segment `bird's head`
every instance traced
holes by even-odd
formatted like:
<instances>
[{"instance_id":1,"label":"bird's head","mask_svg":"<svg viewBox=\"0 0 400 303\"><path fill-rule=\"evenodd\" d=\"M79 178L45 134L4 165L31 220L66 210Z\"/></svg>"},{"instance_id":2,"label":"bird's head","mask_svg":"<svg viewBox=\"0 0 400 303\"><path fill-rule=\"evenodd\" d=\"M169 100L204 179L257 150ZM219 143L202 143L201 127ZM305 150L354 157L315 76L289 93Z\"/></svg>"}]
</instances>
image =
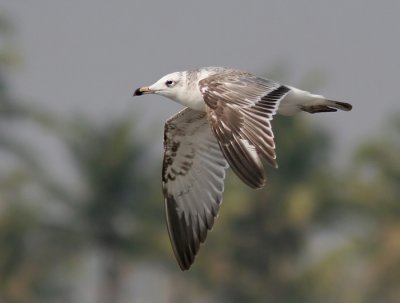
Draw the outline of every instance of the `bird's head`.
<instances>
[{"instance_id":1,"label":"bird's head","mask_svg":"<svg viewBox=\"0 0 400 303\"><path fill-rule=\"evenodd\" d=\"M152 85L138 88L133 95L138 96L146 94L157 94L166 97L183 105L191 108L195 110L205 110L205 104L202 93L199 87L199 81L207 77L215 72L209 68L202 68L189 71L174 72L163 77Z\"/></svg>"},{"instance_id":2,"label":"bird's head","mask_svg":"<svg viewBox=\"0 0 400 303\"><path fill-rule=\"evenodd\" d=\"M177 101L179 95L184 91L182 72L174 72L163 77L150 86L144 86L136 89L133 95L138 96L146 94L157 94Z\"/></svg>"}]
</instances>

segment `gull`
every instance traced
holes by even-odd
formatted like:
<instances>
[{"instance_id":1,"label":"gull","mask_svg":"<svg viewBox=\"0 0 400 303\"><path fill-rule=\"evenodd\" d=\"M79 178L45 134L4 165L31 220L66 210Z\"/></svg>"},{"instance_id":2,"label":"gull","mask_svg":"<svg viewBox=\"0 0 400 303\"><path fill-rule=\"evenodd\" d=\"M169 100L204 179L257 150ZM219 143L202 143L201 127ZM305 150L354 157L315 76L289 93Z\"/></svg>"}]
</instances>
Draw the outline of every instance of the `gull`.
<instances>
[{"instance_id":1,"label":"gull","mask_svg":"<svg viewBox=\"0 0 400 303\"><path fill-rule=\"evenodd\" d=\"M257 189L265 185L266 179L262 159L277 169L274 137L271 122L275 114L290 116L300 112L317 113L322 112L349 111L353 107L348 103L331 100L315 94L270 80L259 77L244 71L220 67L205 67L188 71L174 72L163 77L152 85L138 88L133 95L158 94L181 104L186 107L166 121L164 131L164 155L162 171L162 189L164 197L167 226L174 254L181 269L186 271L192 265L201 245L206 239L208 231L212 228L221 204L224 187L225 172L229 166L243 182L252 188Z\"/></svg>"}]
</instances>

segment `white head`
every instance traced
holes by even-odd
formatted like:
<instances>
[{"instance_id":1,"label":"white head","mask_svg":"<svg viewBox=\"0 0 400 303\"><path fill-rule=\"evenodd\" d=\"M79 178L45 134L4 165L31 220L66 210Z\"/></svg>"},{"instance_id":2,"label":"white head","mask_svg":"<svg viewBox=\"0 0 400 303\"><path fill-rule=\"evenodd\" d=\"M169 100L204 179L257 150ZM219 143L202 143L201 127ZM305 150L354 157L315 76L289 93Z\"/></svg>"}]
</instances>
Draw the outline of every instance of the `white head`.
<instances>
[{"instance_id":1,"label":"white head","mask_svg":"<svg viewBox=\"0 0 400 303\"><path fill-rule=\"evenodd\" d=\"M134 92L134 96L137 96L147 94L157 94L171 99L179 102L179 96L186 92L186 78L185 72L175 72L170 74L166 75L153 84L149 86L140 87Z\"/></svg>"},{"instance_id":2,"label":"white head","mask_svg":"<svg viewBox=\"0 0 400 303\"><path fill-rule=\"evenodd\" d=\"M199 88L198 82L209 75L211 71L206 68L199 69L190 71L176 72L166 75L152 85L138 88L134 93L134 96L138 96L146 94L157 94L165 97L196 110L204 110L204 100Z\"/></svg>"}]
</instances>

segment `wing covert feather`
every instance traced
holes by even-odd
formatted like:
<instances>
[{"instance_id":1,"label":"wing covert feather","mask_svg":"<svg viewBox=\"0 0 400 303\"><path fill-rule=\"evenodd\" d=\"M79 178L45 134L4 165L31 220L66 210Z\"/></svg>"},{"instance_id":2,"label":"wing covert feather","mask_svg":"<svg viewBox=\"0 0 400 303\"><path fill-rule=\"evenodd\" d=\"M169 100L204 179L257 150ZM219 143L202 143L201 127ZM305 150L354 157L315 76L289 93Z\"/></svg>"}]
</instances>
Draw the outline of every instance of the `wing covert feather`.
<instances>
[{"instance_id":1,"label":"wing covert feather","mask_svg":"<svg viewBox=\"0 0 400 303\"><path fill-rule=\"evenodd\" d=\"M259 154L273 167L277 167L274 138L271 121L276 113L280 102L291 89L276 82L257 77L251 74L234 70L228 70L208 77L198 82L206 105L206 111L210 125L218 141L222 151L229 164L236 174L248 185L254 188L259 188L263 186L266 180Z\"/></svg>"}]
</instances>

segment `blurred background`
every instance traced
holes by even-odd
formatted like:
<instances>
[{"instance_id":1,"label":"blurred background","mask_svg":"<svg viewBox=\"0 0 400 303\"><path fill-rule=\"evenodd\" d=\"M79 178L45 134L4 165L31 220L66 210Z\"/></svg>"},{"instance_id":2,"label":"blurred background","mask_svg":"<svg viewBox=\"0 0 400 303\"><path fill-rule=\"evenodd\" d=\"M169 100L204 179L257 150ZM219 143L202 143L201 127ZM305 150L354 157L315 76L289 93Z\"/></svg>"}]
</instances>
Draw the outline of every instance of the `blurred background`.
<instances>
[{"instance_id":1,"label":"blurred background","mask_svg":"<svg viewBox=\"0 0 400 303\"><path fill-rule=\"evenodd\" d=\"M400 112L398 87L400 64L399 1L319 1L199 1L191 3L172 0L163 2L86 0L82 1L0 0L0 302L178 302L400 302ZM161 191L162 135L165 120L180 109L179 105L157 96L132 99L132 93L137 87L152 83L165 74L202 66L222 66L239 68L335 99L353 103L353 111L314 115L301 114L293 118L276 117L273 122L277 145L279 170L267 168L269 182L263 190L251 191L229 171L220 216L190 271L181 273L174 258L166 229Z\"/></svg>"}]
</instances>

